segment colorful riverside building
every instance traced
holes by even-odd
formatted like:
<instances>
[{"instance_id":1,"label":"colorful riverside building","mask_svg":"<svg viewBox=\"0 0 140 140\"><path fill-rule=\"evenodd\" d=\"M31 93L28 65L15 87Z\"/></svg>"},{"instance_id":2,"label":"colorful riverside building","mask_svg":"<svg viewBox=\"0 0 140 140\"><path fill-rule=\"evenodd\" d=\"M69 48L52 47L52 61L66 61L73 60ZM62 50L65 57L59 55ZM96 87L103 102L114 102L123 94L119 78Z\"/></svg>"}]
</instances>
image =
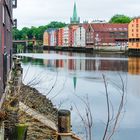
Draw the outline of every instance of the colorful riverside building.
<instances>
[{"instance_id":1,"label":"colorful riverside building","mask_svg":"<svg viewBox=\"0 0 140 140\"><path fill-rule=\"evenodd\" d=\"M73 25L69 25L69 47L75 47L75 46L74 42L75 38L74 34L79 25L75 24L71 24Z\"/></svg>"},{"instance_id":2,"label":"colorful riverside building","mask_svg":"<svg viewBox=\"0 0 140 140\"><path fill-rule=\"evenodd\" d=\"M57 46L58 46L58 29L50 29L52 28L49 29L44 32L43 39L43 45L46 46L52 47Z\"/></svg>"},{"instance_id":3,"label":"colorful riverside building","mask_svg":"<svg viewBox=\"0 0 140 140\"><path fill-rule=\"evenodd\" d=\"M78 26L74 33L74 46L77 47L85 47L86 45L86 29L81 25L79 25L79 28Z\"/></svg>"},{"instance_id":4,"label":"colorful riverside building","mask_svg":"<svg viewBox=\"0 0 140 140\"><path fill-rule=\"evenodd\" d=\"M17 1L15 0L7 0L9 1L4 0L0 0L0 97L3 92L6 84L8 72L10 71L11 65L12 49L12 30L14 22L13 21L13 8L16 8L17 6Z\"/></svg>"},{"instance_id":5,"label":"colorful riverside building","mask_svg":"<svg viewBox=\"0 0 140 140\"><path fill-rule=\"evenodd\" d=\"M63 28L59 28L61 29L58 29L58 46L61 47L63 46Z\"/></svg>"},{"instance_id":6,"label":"colorful riverside building","mask_svg":"<svg viewBox=\"0 0 140 140\"><path fill-rule=\"evenodd\" d=\"M43 38L43 45L45 46L49 46L50 42L50 39L48 30L47 29L44 33Z\"/></svg>"},{"instance_id":7,"label":"colorful riverside building","mask_svg":"<svg viewBox=\"0 0 140 140\"><path fill-rule=\"evenodd\" d=\"M128 38L128 24L118 24L102 23L90 23L92 24L88 24L88 26L86 28L86 45L87 47L104 46L127 46Z\"/></svg>"},{"instance_id":8,"label":"colorful riverside building","mask_svg":"<svg viewBox=\"0 0 140 140\"><path fill-rule=\"evenodd\" d=\"M140 17L136 17L138 18L135 18L129 23L128 28L128 32L129 44L128 45L129 51L135 54L135 53L140 52Z\"/></svg>"},{"instance_id":9,"label":"colorful riverside building","mask_svg":"<svg viewBox=\"0 0 140 140\"><path fill-rule=\"evenodd\" d=\"M69 47L69 27L67 26L63 28L63 46L65 47Z\"/></svg>"}]
</instances>

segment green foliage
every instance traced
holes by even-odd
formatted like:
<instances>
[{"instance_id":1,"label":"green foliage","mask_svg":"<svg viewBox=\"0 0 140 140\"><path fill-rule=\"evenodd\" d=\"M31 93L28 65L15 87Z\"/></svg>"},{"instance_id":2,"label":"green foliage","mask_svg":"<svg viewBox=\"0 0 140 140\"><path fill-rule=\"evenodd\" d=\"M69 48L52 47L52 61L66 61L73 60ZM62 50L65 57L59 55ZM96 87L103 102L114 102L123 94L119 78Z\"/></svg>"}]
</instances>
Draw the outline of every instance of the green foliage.
<instances>
[{"instance_id":1,"label":"green foliage","mask_svg":"<svg viewBox=\"0 0 140 140\"><path fill-rule=\"evenodd\" d=\"M24 47L24 45L20 44L18 45L17 46L17 52L19 53L23 53Z\"/></svg>"},{"instance_id":2,"label":"green foliage","mask_svg":"<svg viewBox=\"0 0 140 140\"><path fill-rule=\"evenodd\" d=\"M115 15L110 19L109 23L130 23L132 19L132 18L129 17L124 15L117 14Z\"/></svg>"},{"instance_id":3,"label":"green foliage","mask_svg":"<svg viewBox=\"0 0 140 140\"><path fill-rule=\"evenodd\" d=\"M20 30L16 29L13 29L13 39L16 40L23 40L28 38L29 39L33 39L34 37L38 40L43 40L43 35L44 31L48 29L49 28L61 28L66 26L66 24L61 22L54 21L50 23L49 24L44 26L34 27L32 26L31 28L25 27Z\"/></svg>"}]
</instances>

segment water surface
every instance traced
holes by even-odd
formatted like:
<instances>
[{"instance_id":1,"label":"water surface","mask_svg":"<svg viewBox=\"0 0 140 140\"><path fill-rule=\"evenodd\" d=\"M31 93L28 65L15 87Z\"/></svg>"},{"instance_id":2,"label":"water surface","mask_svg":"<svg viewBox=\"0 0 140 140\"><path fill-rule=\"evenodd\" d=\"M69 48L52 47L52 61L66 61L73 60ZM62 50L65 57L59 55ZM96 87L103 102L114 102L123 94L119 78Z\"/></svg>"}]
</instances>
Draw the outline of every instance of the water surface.
<instances>
[{"instance_id":1,"label":"water surface","mask_svg":"<svg viewBox=\"0 0 140 140\"><path fill-rule=\"evenodd\" d=\"M43 52L45 53L35 54L29 53L23 54L19 54L22 58L22 63L24 75L23 78L24 83L32 86L36 88L50 99L60 109L70 109L72 114L72 128L74 132L83 137L85 136L83 124L78 114L78 110L84 117L86 114L86 109L85 105L82 100L88 101L92 113L93 119L93 128L92 132L94 140L100 140L102 139L107 119L107 109L105 91L105 87L103 79L104 74L107 82L109 97L111 104L111 115L115 116L119 107L122 95L122 79L126 89L125 90L125 94L124 105L120 115L119 122L115 133L112 139L117 140L130 140L134 139L136 140L140 139L139 133L140 131L140 112L139 108L140 104L140 88L139 84L140 80L140 58L128 58L124 56L120 55L96 55L80 53L68 53Z\"/></svg>"}]
</instances>

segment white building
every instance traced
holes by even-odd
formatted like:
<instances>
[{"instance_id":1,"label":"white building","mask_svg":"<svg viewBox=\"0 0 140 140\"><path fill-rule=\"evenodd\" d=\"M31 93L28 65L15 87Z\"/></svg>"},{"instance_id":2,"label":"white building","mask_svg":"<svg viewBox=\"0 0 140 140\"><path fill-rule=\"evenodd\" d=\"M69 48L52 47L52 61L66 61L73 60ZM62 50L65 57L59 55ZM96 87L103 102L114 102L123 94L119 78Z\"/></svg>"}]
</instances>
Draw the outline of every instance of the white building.
<instances>
[{"instance_id":1,"label":"white building","mask_svg":"<svg viewBox=\"0 0 140 140\"><path fill-rule=\"evenodd\" d=\"M69 45L69 27L67 26L68 27L64 27L63 30L63 45L64 47L68 47Z\"/></svg>"},{"instance_id":2,"label":"white building","mask_svg":"<svg viewBox=\"0 0 140 140\"><path fill-rule=\"evenodd\" d=\"M56 44L56 38L55 34L56 30L51 30L50 32L49 30L50 40L50 46L55 46Z\"/></svg>"},{"instance_id":3,"label":"white building","mask_svg":"<svg viewBox=\"0 0 140 140\"><path fill-rule=\"evenodd\" d=\"M86 45L86 31L84 27L80 26L75 30L74 35L74 46L77 47L85 47Z\"/></svg>"}]
</instances>

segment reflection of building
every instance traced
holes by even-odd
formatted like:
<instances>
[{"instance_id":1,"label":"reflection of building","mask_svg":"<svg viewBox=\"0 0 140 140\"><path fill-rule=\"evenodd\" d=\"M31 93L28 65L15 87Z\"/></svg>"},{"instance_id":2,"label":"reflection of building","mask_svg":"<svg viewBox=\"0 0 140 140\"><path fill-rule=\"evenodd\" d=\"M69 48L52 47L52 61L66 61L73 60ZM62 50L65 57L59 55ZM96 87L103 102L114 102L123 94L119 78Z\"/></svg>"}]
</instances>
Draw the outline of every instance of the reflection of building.
<instances>
[{"instance_id":1,"label":"reflection of building","mask_svg":"<svg viewBox=\"0 0 140 140\"><path fill-rule=\"evenodd\" d=\"M136 18L131 21L128 26L128 31L129 45L129 50L131 51L135 51L140 50L140 17L138 18Z\"/></svg>"},{"instance_id":2,"label":"reflection of building","mask_svg":"<svg viewBox=\"0 0 140 140\"><path fill-rule=\"evenodd\" d=\"M140 74L140 58L139 58L132 57L128 59L128 73L133 74L135 75Z\"/></svg>"},{"instance_id":3,"label":"reflection of building","mask_svg":"<svg viewBox=\"0 0 140 140\"><path fill-rule=\"evenodd\" d=\"M73 15L70 19L70 24L79 24L80 23L80 19L77 14L77 12L76 3L74 3Z\"/></svg>"}]
</instances>

